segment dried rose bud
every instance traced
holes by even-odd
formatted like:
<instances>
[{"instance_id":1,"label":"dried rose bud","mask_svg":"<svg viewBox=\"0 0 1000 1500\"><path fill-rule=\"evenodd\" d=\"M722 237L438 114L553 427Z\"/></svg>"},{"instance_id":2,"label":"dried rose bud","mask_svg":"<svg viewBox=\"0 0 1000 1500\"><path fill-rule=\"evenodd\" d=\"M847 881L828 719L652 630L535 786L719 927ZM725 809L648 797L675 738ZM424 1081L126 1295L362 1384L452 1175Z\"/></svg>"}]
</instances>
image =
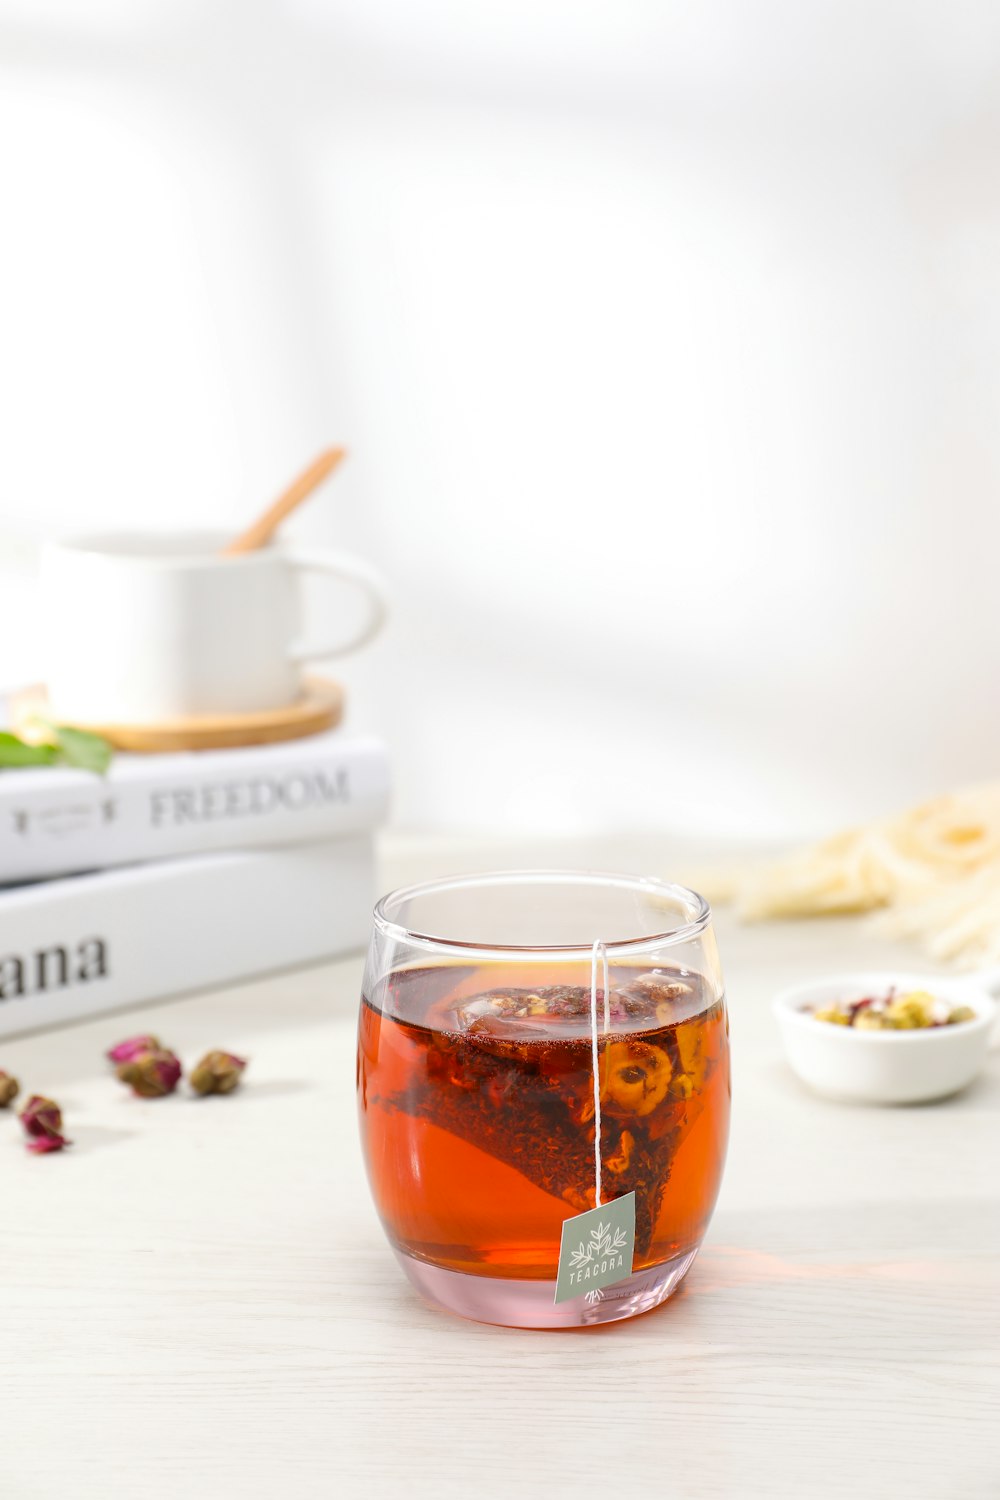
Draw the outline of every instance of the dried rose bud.
<instances>
[{"instance_id":1,"label":"dried rose bud","mask_svg":"<svg viewBox=\"0 0 1000 1500\"><path fill-rule=\"evenodd\" d=\"M54 1101L38 1095L32 1095L20 1113L20 1120L29 1139L26 1143L29 1151L39 1154L58 1151L72 1143L62 1135L62 1117L60 1108Z\"/></svg>"},{"instance_id":2,"label":"dried rose bud","mask_svg":"<svg viewBox=\"0 0 1000 1500\"><path fill-rule=\"evenodd\" d=\"M200 1095L215 1093L225 1094L230 1093L239 1085L242 1074L247 1064L246 1060L220 1050L212 1050L205 1055L189 1075L189 1080L193 1089Z\"/></svg>"},{"instance_id":3,"label":"dried rose bud","mask_svg":"<svg viewBox=\"0 0 1000 1500\"><path fill-rule=\"evenodd\" d=\"M141 1053L161 1050L161 1043L157 1037L150 1035L140 1035L125 1040L110 1049L106 1054L107 1058L117 1066L131 1061Z\"/></svg>"},{"instance_id":4,"label":"dried rose bud","mask_svg":"<svg viewBox=\"0 0 1000 1500\"><path fill-rule=\"evenodd\" d=\"M0 1069L0 1109L9 1107L20 1091L20 1085L16 1078Z\"/></svg>"},{"instance_id":5,"label":"dried rose bud","mask_svg":"<svg viewBox=\"0 0 1000 1500\"><path fill-rule=\"evenodd\" d=\"M156 1047L138 1053L130 1059L119 1064L116 1071L119 1079L130 1086L135 1094L144 1098L158 1098L172 1093L176 1088L182 1073L181 1064L173 1052L166 1048Z\"/></svg>"}]
</instances>

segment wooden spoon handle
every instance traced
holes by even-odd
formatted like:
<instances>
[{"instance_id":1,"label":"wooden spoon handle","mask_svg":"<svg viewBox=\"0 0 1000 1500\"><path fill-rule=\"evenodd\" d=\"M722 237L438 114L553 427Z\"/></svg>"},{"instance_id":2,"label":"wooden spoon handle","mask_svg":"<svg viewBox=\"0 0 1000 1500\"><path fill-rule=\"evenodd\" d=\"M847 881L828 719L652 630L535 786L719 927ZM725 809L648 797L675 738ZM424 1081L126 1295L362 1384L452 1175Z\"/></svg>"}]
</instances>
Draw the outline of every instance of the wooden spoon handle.
<instances>
[{"instance_id":1,"label":"wooden spoon handle","mask_svg":"<svg viewBox=\"0 0 1000 1500\"><path fill-rule=\"evenodd\" d=\"M327 478L346 456L346 450L338 447L325 450L300 474L269 508L241 534L223 549L223 556L233 556L256 550L266 545L283 520Z\"/></svg>"}]
</instances>

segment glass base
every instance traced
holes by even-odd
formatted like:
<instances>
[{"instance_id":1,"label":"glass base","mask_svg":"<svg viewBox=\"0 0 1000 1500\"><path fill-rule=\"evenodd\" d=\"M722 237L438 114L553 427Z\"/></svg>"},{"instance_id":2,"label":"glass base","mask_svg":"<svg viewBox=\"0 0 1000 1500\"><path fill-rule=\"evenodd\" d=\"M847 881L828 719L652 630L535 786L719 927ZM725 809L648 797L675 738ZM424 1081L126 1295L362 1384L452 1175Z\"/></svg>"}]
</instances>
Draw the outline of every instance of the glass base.
<instances>
[{"instance_id":1,"label":"glass base","mask_svg":"<svg viewBox=\"0 0 1000 1500\"><path fill-rule=\"evenodd\" d=\"M654 1267L647 1268L614 1285L605 1288L601 1299L589 1304L585 1295L555 1305L555 1281L513 1280L477 1276L436 1267L396 1250L396 1255L410 1281L431 1305L479 1322L531 1329L552 1329L594 1326L635 1316L651 1310L671 1297L697 1255L697 1248Z\"/></svg>"}]
</instances>

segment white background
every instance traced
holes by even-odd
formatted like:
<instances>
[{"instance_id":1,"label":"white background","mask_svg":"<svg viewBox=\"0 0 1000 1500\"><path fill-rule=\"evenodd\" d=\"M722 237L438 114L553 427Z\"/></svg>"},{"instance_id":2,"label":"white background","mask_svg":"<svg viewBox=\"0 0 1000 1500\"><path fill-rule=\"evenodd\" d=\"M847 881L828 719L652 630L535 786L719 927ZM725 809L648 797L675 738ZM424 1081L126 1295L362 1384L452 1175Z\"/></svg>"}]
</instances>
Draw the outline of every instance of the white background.
<instances>
[{"instance_id":1,"label":"white background","mask_svg":"<svg viewBox=\"0 0 1000 1500\"><path fill-rule=\"evenodd\" d=\"M39 673L32 566L44 536L125 524L240 526L323 443L348 442L353 460L292 531L364 552L389 575L396 607L390 631L346 668L355 722L389 737L396 771L400 827L569 831L653 827L753 835L813 832L997 770L1000 727L998 602L1000 399L1000 9L989 3L604 0L0 0L0 681Z\"/></svg>"}]
</instances>

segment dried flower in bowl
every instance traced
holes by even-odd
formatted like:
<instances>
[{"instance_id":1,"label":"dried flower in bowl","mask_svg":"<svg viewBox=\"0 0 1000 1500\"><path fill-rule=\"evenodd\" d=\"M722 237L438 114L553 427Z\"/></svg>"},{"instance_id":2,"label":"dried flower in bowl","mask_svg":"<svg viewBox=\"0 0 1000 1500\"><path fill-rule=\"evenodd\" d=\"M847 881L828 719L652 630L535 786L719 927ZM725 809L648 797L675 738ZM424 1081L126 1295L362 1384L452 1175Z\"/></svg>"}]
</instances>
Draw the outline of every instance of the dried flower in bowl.
<instances>
[{"instance_id":1,"label":"dried flower in bowl","mask_svg":"<svg viewBox=\"0 0 1000 1500\"><path fill-rule=\"evenodd\" d=\"M247 1064L246 1060L221 1050L212 1050L205 1055L191 1072L188 1078L192 1087L200 1096L214 1093L227 1094L235 1090L240 1082L242 1074Z\"/></svg>"},{"instance_id":2,"label":"dried flower in bowl","mask_svg":"<svg viewBox=\"0 0 1000 1500\"><path fill-rule=\"evenodd\" d=\"M158 1098L174 1093L182 1074L182 1067L176 1055L167 1048L158 1046L137 1053L129 1059L119 1064L116 1071L118 1079L130 1086L135 1094L143 1098Z\"/></svg>"},{"instance_id":3,"label":"dried flower in bowl","mask_svg":"<svg viewBox=\"0 0 1000 1500\"><path fill-rule=\"evenodd\" d=\"M55 1102L43 1096L32 1095L20 1113L19 1118L28 1137L27 1148L34 1153L42 1154L61 1150L72 1143L62 1133L63 1124L61 1110Z\"/></svg>"},{"instance_id":4,"label":"dried flower in bowl","mask_svg":"<svg viewBox=\"0 0 1000 1500\"><path fill-rule=\"evenodd\" d=\"M117 1067L121 1064L130 1062L142 1053L160 1051L162 1044L157 1037L150 1035L139 1035L125 1040L110 1048L106 1054L107 1058Z\"/></svg>"},{"instance_id":5,"label":"dried flower in bowl","mask_svg":"<svg viewBox=\"0 0 1000 1500\"><path fill-rule=\"evenodd\" d=\"M0 1068L0 1108L6 1108L10 1106L20 1091L19 1081Z\"/></svg>"},{"instance_id":6,"label":"dried flower in bowl","mask_svg":"<svg viewBox=\"0 0 1000 1500\"><path fill-rule=\"evenodd\" d=\"M812 1011L813 1018L820 1021L861 1030L895 1031L920 1030L953 1025L976 1019L976 1011L967 1005L953 1006L923 990L913 990L898 995L894 989L883 995L869 995L857 1000L833 1002Z\"/></svg>"}]
</instances>

